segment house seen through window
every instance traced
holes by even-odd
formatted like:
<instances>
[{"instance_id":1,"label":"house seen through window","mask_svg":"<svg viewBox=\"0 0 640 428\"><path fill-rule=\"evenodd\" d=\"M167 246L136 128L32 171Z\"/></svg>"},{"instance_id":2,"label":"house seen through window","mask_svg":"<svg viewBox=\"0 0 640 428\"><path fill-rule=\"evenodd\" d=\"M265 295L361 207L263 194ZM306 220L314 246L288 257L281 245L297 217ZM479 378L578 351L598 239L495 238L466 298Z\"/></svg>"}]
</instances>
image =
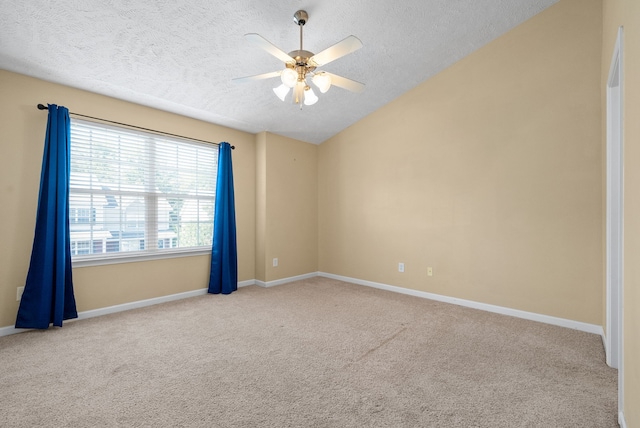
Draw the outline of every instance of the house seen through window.
<instances>
[{"instance_id":1,"label":"house seen through window","mask_svg":"<svg viewBox=\"0 0 640 428\"><path fill-rule=\"evenodd\" d=\"M72 256L76 259L108 258L114 256L148 254L162 252L198 250L211 247L212 239L218 149L215 145L80 120L71 119L71 159L69 220Z\"/></svg>"}]
</instances>

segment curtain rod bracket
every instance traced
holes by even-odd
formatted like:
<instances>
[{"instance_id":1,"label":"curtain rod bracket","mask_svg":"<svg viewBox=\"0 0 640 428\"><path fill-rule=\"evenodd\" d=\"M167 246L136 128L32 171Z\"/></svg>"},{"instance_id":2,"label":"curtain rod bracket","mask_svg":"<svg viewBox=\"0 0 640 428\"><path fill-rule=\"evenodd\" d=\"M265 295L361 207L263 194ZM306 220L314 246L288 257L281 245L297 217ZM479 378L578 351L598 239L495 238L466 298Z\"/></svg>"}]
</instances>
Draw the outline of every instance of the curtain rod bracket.
<instances>
[{"instance_id":1,"label":"curtain rod bracket","mask_svg":"<svg viewBox=\"0 0 640 428\"><path fill-rule=\"evenodd\" d=\"M208 141L195 139L193 138L185 137L178 135L154 130L133 125L130 125L122 123L104 119L97 118L76 113L68 112L71 114L75 114L75 115L92 119L95 119L107 122L131 127L143 130L181 138L186 138L191 140L209 143L212 143ZM48 107L43 104L39 103L36 107L40 110L48 110ZM231 149L233 150L236 148L232 144Z\"/></svg>"}]
</instances>

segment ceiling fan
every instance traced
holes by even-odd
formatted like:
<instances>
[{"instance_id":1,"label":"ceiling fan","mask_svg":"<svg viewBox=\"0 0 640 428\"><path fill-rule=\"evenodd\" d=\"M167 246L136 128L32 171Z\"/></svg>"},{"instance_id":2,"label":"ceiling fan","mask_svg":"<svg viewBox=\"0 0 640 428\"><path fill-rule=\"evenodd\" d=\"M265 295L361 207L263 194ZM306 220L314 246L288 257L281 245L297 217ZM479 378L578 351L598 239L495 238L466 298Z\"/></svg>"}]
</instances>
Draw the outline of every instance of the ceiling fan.
<instances>
[{"instance_id":1,"label":"ceiling fan","mask_svg":"<svg viewBox=\"0 0 640 428\"><path fill-rule=\"evenodd\" d=\"M283 70L233 79L234 82L240 83L271 78L280 77L282 84L272 90L283 102L292 88L292 103L301 105L314 105L319 99L309 84L307 78L319 89L321 93L326 93L332 85L354 92L361 92L364 88L364 84L353 80L318 69L327 64L359 49L363 46L361 41L356 37L352 35L316 54L303 49L303 27L309 18L307 12L299 9L294 15L294 21L300 28L300 49L286 53L258 34L252 33L244 35L247 40L284 62L286 66Z\"/></svg>"}]
</instances>

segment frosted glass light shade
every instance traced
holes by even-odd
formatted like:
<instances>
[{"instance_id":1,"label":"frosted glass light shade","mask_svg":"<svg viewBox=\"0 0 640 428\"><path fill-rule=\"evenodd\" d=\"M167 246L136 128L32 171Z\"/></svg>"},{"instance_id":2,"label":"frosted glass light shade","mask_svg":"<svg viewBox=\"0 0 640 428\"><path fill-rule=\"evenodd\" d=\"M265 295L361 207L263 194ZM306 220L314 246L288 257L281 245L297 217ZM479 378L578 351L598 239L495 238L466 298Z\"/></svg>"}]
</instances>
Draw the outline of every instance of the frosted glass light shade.
<instances>
[{"instance_id":1,"label":"frosted glass light shade","mask_svg":"<svg viewBox=\"0 0 640 428\"><path fill-rule=\"evenodd\" d=\"M294 87L298 79L298 73L294 70L290 68L287 68L282 71L281 76L281 80L283 84L290 88Z\"/></svg>"},{"instance_id":2,"label":"frosted glass light shade","mask_svg":"<svg viewBox=\"0 0 640 428\"><path fill-rule=\"evenodd\" d=\"M274 93L278 96L279 100L280 98L284 103L286 95L289 93L290 88L285 85L286 84L281 84L281 85L273 89Z\"/></svg>"},{"instance_id":3,"label":"frosted glass light shade","mask_svg":"<svg viewBox=\"0 0 640 428\"><path fill-rule=\"evenodd\" d=\"M331 77L328 75L324 73L318 73L313 76L312 81L318 88L319 89L321 93L326 93L329 89L331 86Z\"/></svg>"},{"instance_id":4,"label":"frosted glass light shade","mask_svg":"<svg viewBox=\"0 0 640 428\"><path fill-rule=\"evenodd\" d=\"M304 104L309 106L315 104L318 100L318 98L314 92L309 86L308 89L305 89L304 94Z\"/></svg>"}]
</instances>

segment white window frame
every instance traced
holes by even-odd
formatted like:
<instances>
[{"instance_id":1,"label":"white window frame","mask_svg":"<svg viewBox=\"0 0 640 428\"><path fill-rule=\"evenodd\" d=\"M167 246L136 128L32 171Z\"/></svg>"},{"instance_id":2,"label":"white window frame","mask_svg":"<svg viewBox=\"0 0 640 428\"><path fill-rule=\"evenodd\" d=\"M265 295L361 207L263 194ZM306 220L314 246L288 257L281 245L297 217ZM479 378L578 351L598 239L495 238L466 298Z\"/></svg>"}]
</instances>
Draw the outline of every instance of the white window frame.
<instances>
[{"instance_id":1,"label":"white window frame","mask_svg":"<svg viewBox=\"0 0 640 428\"><path fill-rule=\"evenodd\" d=\"M139 195L145 202L145 212L144 216L145 226L144 240L145 250L131 251L106 252L88 255L78 255L78 242L87 242L91 251L93 250L93 241L102 239L103 251L106 251L106 242L103 237L80 238L72 244L72 266L78 267L125 263L159 259L206 255L211 253L211 243L199 246L177 248L178 237L168 238L164 236L158 236L158 215L157 202L159 197L183 197L192 200L211 202L215 212L215 180L213 186L214 193L200 194L179 192L170 194L164 194L157 192L145 192ZM181 138L146 132L134 129L72 118L71 125L73 130L74 123L78 122L85 126L91 126L134 134L152 140L154 144L149 144L149 159L154 158L155 142L159 140L203 147L208 151L215 151L215 170L217 170L217 145ZM70 214L75 213L75 223L70 220L70 226L91 226L89 233L92 237L95 215L93 205L89 207L70 207ZM96 195L104 197L104 192L93 191L70 186L70 195L90 195L91 202ZM90 218L88 223L78 223L78 213L83 209L89 209ZM153 176L156 166L152 161L146 171L148 176ZM71 144L72 165L74 161L74 137L72 130ZM109 191L114 194L132 196L132 192ZM165 244L169 242L169 246L159 244L160 239ZM119 230L124 230L123 219ZM155 243L153 248L148 248L149 243ZM121 238L120 245L127 238Z\"/></svg>"}]
</instances>

